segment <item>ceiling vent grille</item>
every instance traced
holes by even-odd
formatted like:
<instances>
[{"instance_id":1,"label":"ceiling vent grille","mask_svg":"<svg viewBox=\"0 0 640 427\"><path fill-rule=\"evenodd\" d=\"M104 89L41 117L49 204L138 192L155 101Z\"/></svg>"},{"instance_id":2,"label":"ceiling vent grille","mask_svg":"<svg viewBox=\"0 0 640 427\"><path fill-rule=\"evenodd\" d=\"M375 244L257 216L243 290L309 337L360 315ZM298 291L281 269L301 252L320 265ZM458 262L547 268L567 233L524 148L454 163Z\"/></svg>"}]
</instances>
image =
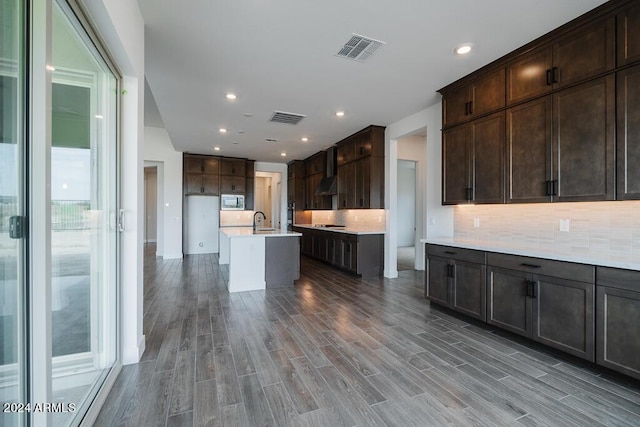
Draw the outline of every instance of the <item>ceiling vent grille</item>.
<instances>
[{"instance_id":1,"label":"ceiling vent grille","mask_svg":"<svg viewBox=\"0 0 640 427\"><path fill-rule=\"evenodd\" d=\"M350 39L344 45L336 55L336 56L361 62L364 62L372 56L385 42L380 41L360 35L354 33Z\"/></svg>"},{"instance_id":2,"label":"ceiling vent grille","mask_svg":"<svg viewBox=\"0 0 640 427\"><path fill-rule=\"evenodd\" d=\"M267 138L266 137L265 142L270 143L274 143L278 142L278 139L272 138Z\"/></svg>"},{"instance_id":3,"label":"ceiling vent grille","mask_svg":"<svg viewBox=\"0 0 640 427\"><path fill-rule=\"evenodd\" d=\"M270 120L271 122L287 124L296 125L303 119L307 116L306 115L291 113L279 111L274 111L273 115Z\"/></svg>"}]
</instances>

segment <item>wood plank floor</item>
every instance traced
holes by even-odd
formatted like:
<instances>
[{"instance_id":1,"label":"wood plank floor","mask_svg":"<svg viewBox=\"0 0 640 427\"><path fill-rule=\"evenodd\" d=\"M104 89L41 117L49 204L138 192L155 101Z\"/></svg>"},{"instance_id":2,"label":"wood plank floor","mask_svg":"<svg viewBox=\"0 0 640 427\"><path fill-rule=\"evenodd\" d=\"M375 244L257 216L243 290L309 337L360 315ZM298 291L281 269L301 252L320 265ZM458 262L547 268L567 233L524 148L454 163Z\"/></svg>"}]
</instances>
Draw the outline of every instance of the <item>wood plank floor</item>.
<instances>
[{"instance_id":1,"label":"wood plank floor","mask_svg":"<svg viewBox=\"0 0 640 427\"><path fill-rule=\"evenodd\" d=\"M358 279L303 257L301 277L294 289L259 291L229 294L215 255L201 255L166 261L155 259L152 247L146 253L144 292L144 330L147 348L139 364L124 366L97 420L97 426L378 426L513 426L640 426L640 389L638 383L555 354L482 325L473 324L431 307L423 297L423 273L404 270L398 279Z\"/></svg>"}]
</instances>

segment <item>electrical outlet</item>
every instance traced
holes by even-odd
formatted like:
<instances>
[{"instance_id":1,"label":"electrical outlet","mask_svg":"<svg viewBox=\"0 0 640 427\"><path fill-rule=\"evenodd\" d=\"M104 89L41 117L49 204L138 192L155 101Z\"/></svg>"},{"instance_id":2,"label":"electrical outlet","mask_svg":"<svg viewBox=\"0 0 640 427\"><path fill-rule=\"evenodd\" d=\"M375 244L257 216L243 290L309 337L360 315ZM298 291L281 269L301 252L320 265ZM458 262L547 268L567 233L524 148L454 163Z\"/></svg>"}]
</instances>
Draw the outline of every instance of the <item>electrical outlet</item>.
<instances>
[{"instance_id":1,"label":"electrical outlet","mask_svg":"<svg viewBox=\"0 0 640 427\"><path fill-rule=\"evenodd\" d=\"M474 216L473 221L474 228L479 228L480 226L480 219L479 217L475 217Z\"/></svg>"},{"instance_id":2,"label":"electrical outlet","mask_svg":"<svg viewBox=\"0 0 640 427\"><path fill-rule=\"evenodd\" d=\"M570 219L561 219L560 222L559 228L561 232L569 232L570 230Z\"/></svg>"}]
</instances>

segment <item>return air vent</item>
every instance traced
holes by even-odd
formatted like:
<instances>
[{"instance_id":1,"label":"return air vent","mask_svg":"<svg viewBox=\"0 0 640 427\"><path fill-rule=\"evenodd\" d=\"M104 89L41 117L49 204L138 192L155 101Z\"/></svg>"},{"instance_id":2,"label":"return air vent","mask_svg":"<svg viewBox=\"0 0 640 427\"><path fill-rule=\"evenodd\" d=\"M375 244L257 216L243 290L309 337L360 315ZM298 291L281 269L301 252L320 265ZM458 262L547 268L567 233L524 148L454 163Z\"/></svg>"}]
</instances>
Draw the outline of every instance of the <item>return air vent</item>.
<instances>
[{"instance_id":1,"label":"return air vent","mask_svg":"<svg viewBox=\"0 0 640 427\"><path fill-rule=\"evenodd\" d=\"M278 142L278 139L272 138L267 138L266 137L265 142L270 143L274 143Z\"/></svg>"},{"instance_id":2,"label":"return air vent","mask_svg":"<svg viewBox=\"0 0 640 427\"><path fill-rule=\"evenodd\" d=\"M306 115L291 113L279 111L274 111L274 113L270 120L271 122L287 124L296 125L303 119L307 116Z\"/></svg>"},{"instance_id":3,"label":"return air vent","mask_svg":"<svg viewBox=\"0 0 640 427\"><path fill-rule=\"evenodd\" d=\"M354 33L350 39L344 45L336 55L336 56L361 62L365 62L378 48L385 44L385 42L380 41L363 36Z\"/></svg>"}]
</instances>

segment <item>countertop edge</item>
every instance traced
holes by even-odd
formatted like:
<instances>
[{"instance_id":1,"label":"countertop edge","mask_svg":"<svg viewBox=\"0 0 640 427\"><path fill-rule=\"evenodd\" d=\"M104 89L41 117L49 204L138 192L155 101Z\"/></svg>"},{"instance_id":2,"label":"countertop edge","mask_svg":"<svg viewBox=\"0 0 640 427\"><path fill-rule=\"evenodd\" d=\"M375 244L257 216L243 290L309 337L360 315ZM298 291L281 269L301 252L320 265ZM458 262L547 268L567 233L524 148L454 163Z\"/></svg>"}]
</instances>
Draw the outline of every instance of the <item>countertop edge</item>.
<instances>
[{"instance_id":1,"label":"countertop edge","mask_svg":"<svg viewBox=\"0 0 640 427\"><path fill-rule=\"evenodd\" d=\"M427 238L425 239L419 239L421 243L433 244L445 246L450 246L481 251L499 253L545 259L569 262L596 266L617 268L631 270L640 270L640 263L629 260L609 259L599 258L593 255L572 254L564 252L542 252L547 250L543 248L530 248L519 246L495 245L488 243L469 241L463 241L450 238Z\"/></svg>"},{"instance_id":2,"label":"countertop edge","mask_svg":"<svg viewBox=\"0 0 640 427\"><path fill-rule=\"evenodd\" d=\"M293 227L303 228L307 229L339 233L345 234L360 235L367 235L386 234L386 231L363 231L347 229L340 229L320 227L316 227L312 225L306 225L294 224Z\"/></svg>"}]
</instances>

